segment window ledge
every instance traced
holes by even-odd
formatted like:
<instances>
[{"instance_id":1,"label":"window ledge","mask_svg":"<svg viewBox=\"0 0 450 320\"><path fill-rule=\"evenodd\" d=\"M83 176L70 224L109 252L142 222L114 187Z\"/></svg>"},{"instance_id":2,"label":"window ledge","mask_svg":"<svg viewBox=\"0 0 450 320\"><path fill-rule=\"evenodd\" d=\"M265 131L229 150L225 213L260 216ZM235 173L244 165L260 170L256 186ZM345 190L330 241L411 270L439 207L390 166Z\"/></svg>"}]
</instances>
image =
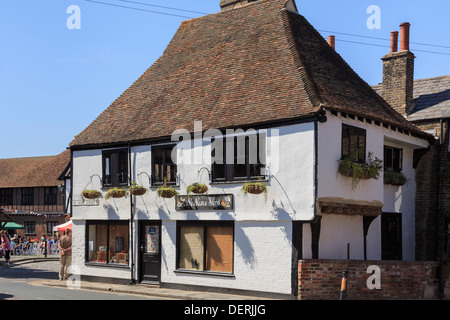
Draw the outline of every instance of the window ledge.
<instances>
[{"instance_id":1,"label":"window ledge","mask_svg":"<svg viewBox=\"0 0 450 320\"><path fill-rule=\"evenodd\" d=\"M98 267L111 268L126 269L130 269L130 267L127 263L127 265L114 264L110 264L94 262L87 262L86 261L85 266L92 267Z\"/></svg>"},{"instance_id":2,"label":"window ledge","mask_svg":"<svg viewBox=\"0 0 450 320\"><path fill-rule=\"evenodd\" d=\"M215 181L210 183L210 185L227 185L238 184L253 183L259 183L257 182L268 183L269 181L270 180L266 178L261 180L256 179L246 180L225 181Z\"/></svg>"},{"instance_id":3,"label":"window ledge","mask_svg":"<svg viewBox=\"0 0 450 320\"><path fill-rule=\"evenodd\" d=\"M149 186L149 189L153 190L157 190L159 188L163 186L163 184L159 184L161 185L155 185ZM180 185L171 184L167 184L166 187L179 188L180 188Z\"/></svg>"},{"instance_id":4,"label":"window ledge","mask_svg":"<svg viewBox=\"0 0 450 320\"><path fill-rule=\"evenodd\" d=\"M174 273L186 274L190 274L208 276L214 276L231 278L235 278L235 275L231 273L221 272L205 271L201 271L185 269L177 269L173 271L175 272Z\"/></svg>"}]
</instances>

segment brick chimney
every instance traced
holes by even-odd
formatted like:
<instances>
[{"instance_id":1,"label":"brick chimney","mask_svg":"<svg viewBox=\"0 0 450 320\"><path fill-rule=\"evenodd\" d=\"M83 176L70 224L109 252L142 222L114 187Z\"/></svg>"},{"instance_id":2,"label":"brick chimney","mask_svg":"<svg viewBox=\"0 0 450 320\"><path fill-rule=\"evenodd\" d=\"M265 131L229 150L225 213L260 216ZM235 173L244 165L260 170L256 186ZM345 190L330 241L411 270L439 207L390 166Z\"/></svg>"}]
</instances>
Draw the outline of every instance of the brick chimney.
<instances>
[{"instance_id":1,"label":"brick chimney","mask_svg":"<svg viewBox=\"0 0 450 320\"><path fill-rule=\"evenodd\" d=\"M220 6L222 11L226 10L233 9L251 2L257 1L259 0L221 0L220 2Z\"/></svg>"},{"instance_id":2,"label":"brick chimney","mask_svg":"<svg viewBox=\"0 0 450 320\"><path fill-rule=\"evenodd\" d=\"M398 51L398 32L396 31L391 32L391 39L390 52L382 58L383 62L383 71L382 96L394 109L404 116L407 116L411 111L413 100L414 63L415 56L409 49L410 23L402 23L400 26L400 51Z\"/></svg>"},{"instance_id":3,"label":"brick chimney","mask_svg":"<svg viewBox=\"0 0 450 320\"><path fill-rule=\"evenodd\" d=\"M328 35L328 43L334 50L335 48L335 37L334 35L330 35L329 37Z\"/></svg>"}]
</instances>

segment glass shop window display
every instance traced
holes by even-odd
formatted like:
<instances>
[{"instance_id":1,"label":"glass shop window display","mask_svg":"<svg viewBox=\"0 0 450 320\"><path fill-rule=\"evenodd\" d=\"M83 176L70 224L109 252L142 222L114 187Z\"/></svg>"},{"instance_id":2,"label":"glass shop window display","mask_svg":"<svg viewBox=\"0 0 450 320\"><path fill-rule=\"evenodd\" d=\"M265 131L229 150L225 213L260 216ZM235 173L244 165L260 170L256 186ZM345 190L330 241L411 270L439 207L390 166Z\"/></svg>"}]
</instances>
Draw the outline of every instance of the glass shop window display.
<instances>
[{"instance_id":1,"label":"glass shop window display","mask_svg":"<svg viewBox=\"0 0 450 320\"><path fill-rule=\"evenodd\" d=\"M128 266L129 262L128 251L129 253L129 228L128 223L110 222L101 222L99 223L89 223L88 228L88 235L87 262L91 263L108 264L121 265Z\"/></svg>"}]
</instances>

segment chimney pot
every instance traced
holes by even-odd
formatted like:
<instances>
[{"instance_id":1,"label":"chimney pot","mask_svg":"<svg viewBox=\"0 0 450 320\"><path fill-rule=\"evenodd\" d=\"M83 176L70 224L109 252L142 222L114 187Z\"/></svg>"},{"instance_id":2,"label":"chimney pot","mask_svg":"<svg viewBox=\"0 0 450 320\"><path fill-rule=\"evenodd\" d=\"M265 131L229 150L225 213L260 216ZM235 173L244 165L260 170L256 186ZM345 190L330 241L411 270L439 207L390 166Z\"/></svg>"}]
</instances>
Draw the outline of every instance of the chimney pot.
<instances>
[{"instance_id":1,"label":"chimney pot","mask_svg":"<svg viewBox=\"0 0 450 320\"><path fill-rule=\"evenodd\" d=\"M335 48L335 37L334 35L330 35L328 38L328 43L334 50Z\"/></svg>"},{"instance_id":2,"label":"chimney pot","mask_svg":"<svg viewBox=\"0 0 450 320\"><path fill-rule=\"evenodd\" d=\"M390 50L391 54L393 52L397 52L398 50L398 36L399 32L398 31L394 31L392 32L391 33L391 37Z\"/></svg>"},{"instance_id":3,"label":"chimney pot","mask_svg":"<svg viewBox=\"0 0 450 320\"><path fill-rule=\"evenodd\" d=\"M410 32L410 23L406 22L400 25L400 50L408 50L409 52Z\"/></svg>"}]
</instances>

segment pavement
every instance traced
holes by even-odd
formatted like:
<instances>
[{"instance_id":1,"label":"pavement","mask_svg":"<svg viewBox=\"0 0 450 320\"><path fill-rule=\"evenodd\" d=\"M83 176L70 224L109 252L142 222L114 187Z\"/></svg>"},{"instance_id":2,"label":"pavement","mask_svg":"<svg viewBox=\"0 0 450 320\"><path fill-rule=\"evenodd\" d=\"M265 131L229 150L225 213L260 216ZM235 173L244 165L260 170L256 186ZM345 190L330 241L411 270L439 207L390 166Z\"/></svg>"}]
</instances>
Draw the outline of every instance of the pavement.
<instances>
[{"instance_id":1,"label":"pavement","mask_svg":"<svg viewBox=\"0 0 450 320\"><path fill-rule=\"evenodd\" d=\"M278 300L264 297L231 294L201 291L185 290L162 288L156 285L137 284L133 285L114 284L86 281L70 282L51 279L44 279L37 281L33 281L33 285L40 285L52 287L68 288L86 290L106 291L115 293L139 295L179 300L264 300ZM59 272L59 256L49 256L46 258L42 256L11 256L11 266L6 266L3 258L0 262L0 276L6 272L19 272L24 269L55 272Z\"/></svg>"}]
</instances>

